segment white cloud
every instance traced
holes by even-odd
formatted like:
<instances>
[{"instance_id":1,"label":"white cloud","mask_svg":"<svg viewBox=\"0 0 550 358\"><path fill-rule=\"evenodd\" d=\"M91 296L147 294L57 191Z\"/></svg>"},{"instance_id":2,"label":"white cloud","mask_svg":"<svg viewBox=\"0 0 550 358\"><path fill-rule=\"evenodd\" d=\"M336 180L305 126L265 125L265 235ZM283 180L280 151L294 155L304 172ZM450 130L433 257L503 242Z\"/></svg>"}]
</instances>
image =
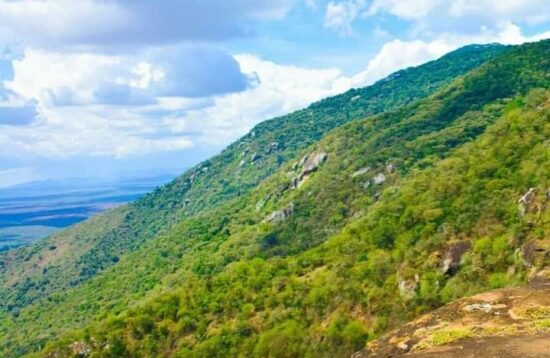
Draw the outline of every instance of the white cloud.
<instances>
[{"instance_id":1,"label":"white cloud","mask_svg":"<svg viewBox=\"0 0 550 358\"><path fill-rule=\"evenodd\" d=\"M67 56L49 58L45 53L30 54L27 74L22 61L15 66L16 77L11 84L13 89L31 98L40 98L40 119L25 127L16 127L3 126L0 132L0 152L14 157L23 156L66 157L81 155L101 155L121 157L159 151L177 150L204 145L222 146L242 135L260 121L305 107L312 102L344 91L352 87L361 87L372 83L401 68L417 65L436 58L465 44L494 42L517 43L550 37L550 33L529 37L524 36L517 25L508 22L502 24L499 32L486 30L474 36L444 34L431 41L415 40L408 41L396 39L387 42L367 64L363 70L350 78L336 68L314 69L277 64L248 54L234 56L245 77L256 78L255 85L244 91L201 98L165 97L154 103L142 103L134 107L98 105L94 102L75 107L59 107L47 101L47 96L41 95L50 87L69 87L76 91L99 78L115 76L111 67L112 59L76 57L87 70L79 76L64 61L69 61ZM127 71L138 84L152 80L139 77L151 77L152 68L138 64L136 68ZM58 72L60 76L55 76L51 71ZM127 78L120 81L127 83Z\"/></svg>"},{"instance_id":2,"label":"white cloud","mask_svg":"<svg viewBox=\"0 0 550 358\"><path fill-rule=\"evenodd\" d=\"M479 19L507 20L515 22L536 23L541 23L550 20L550 5L547 0L449 0L445 1L441 0L418 0L414 1L406 0L374 0L371 4L366 12L367 17L383 13L390 14L404 19L413 20L420 20L430 15L434 15L441 21L445 21L445 17L448 16L459 18L471 17Z\"/></svg>"},{"instance_id":3,"label":"white cloud","mask_svg":"<svg viewBox=\"0 0 550 358\"><path fill-rule=\"evenodd\" d=\"M347 1L334 2L332 1L327 4L324 24L325 28L337 31L340 35L348 36L353 34L352 24L363 10L366 6L365 0L345 0Z\"/></svg>"},{"instance_id":4,"label":"white cloud","mask_svg":"<svg viewBox=\"0 0 550 358\"><path fill-rule=\"evenodd\" d=\"M359 87L368 85L400 69L418 65L438 58L447 53L469 44L477 44L498 43L515 45L550 38L550 31L530 36L523 35L520 27L510 22L502 22L498 31L485 30L475 35L460 35L449 33L442 34L438 37L430 41L418 40L405 41L398 39L393 40L385 44L381 49L369 62L365 70L349 78L343 78L339 80L338 86L342 90L352 87Z\"/></svg>"},{"instance_id":5,"label":"white cloud","mask_svg":"<svg viewBox=\"0 0 550 358\"><path fill-rule=\"evenodd\" d=\"M400 69L418 65L437 58L460 46L445 40L436 40L429 42L425 42L420 40L406 41L397 39L386 43L378 53L369 62L366 69L360 72L351 78L343 80L340 85L343 89L351 87L359 87L371 84L380 79Z\"/></svg>"},{"instance_id":6,"label":"white cloud","mask_svg":"<svg viewBox=\"0 0 550 358\"><path fill-rule=\"evenodd\" d=\"M160 2L145 0L126 0L110 1L88 0L0 0L0 28L26 44L41 48L64 47L87 47L117 50L122 48L150 45L160 45L185 41L217 41L247 35L246 24L258 20L278 19L288 12L295 0L254 1L250 0L200 0L165 0Z\"/></svg>"},{"instance_id":7,"label":"white cloud","mask_svg":"<svg viewBox=\"0 0 550 358\"><path fill-rule=\"evenodd\" d=\"M211 106L188 111L184 117L169 119L173 124L182 123L191 131L199 135L194 139L201 143L214 144L220 146L242 135L261 120L288 113L294 110L305 107L311 102L336 93L337 89L334 86L337 80L343 76L340 70L334 69L311 69L292 66L286 66L263 60L250 54L244 54L235 56L243 72L258 79L256 86L246 91L217 97Z\"/></svg>"},{"instance_id":8,"label":"white cloud","mask_svg":"<svg viewBox=\"0 0 550 358\"><path fill-rule=\"evenodd\" d=\"M98 67L90 67L79 77L77 72L67 73L72 61L66 56L59 58L43 53L29 54L28 63L20 62L15 66L15 78L11 83L11 87L30 97L38 98L42 102L40 119L28 126L16 128L5 126L0 133L0 150L5 156L18 157L35 156L53 158L87 155L104 155L120 157L158 151L178 150L192 147L195 143L223 145L241 135L261 120L306 106L312 101L335 93L334 82L343 75L337 69L323 69L319 70L280 65L249 55L235 56L245 75L258 79L255 86L246 91L226 94L204 99L160 98L158 103L132 107L122 106L118 107L98 105L93 102L82 101L80 106L60 107L48 100L47 89L51 87L68 88L78 93L84 88L84 93L89 92L86 86L104 77L113 75L110 61L97 61ZM94 57L89 58L78 55L78 61L93 63ZM41 71L50 68L47 75L41 76ZM60 76L49 75L51 71L59 72ZM57 61L58 68L50 61Z\"/></svg>"},{"instance_id":9,"label":"white cloud","mask_svg":"<svg viewBox=\"0 0 550 358\"><path fill-rule=\"evenodd\" d=\"M500 0L454 0L449 7L449 15L460 18L468 16L482 16L488 18L504 19L516 22L523 22L531 24L541 23L550 20L550 3L546 0L508 0L504 1Z\"/></svg>"},{"instance_id":10,"label":"white cloud","mask_svg":"<svg viewBox=\"0 0 550 358\"><path fill-rule=\"evenodd\" d=\"M386 14L411 22L413 25L411 33L412 37L434 38L445 32L452 32L458 34L468 34L472 35L478 32L480 28L488 28L493 31L497 31L503 22L508 22L531 25L544 23L550 21L550 4L548 0L444 0L374 0L368 3L364 0L340 0L329 2L326 8L325 27L344 35L354 34L352 24L359 19L365 19Z\"/></svg>"},{"instance_id":11,"label":"white cloud","mask_svg":"<svg viewBox=\"0 0 550 358\"><path fill-rule=\"evenodd\" d=\"M249 79L242 74L238 64L230 55L214 47L180 45L155 49L135 55L129 56L82 53L60 53L43 50L27 49L23 57L13 62L14 79L6 82L8 88L28 98L59 105L116 104L122 105L153 104L157 97L169 96L182 97L208 96L244 90L247 86Z\"/></svg>"},{"instance_id":12,"label":"white cloud","mask_svg":"<svg viewBox=\"0 0 550 358\"><path fill-rule=\"evenodd\" d=\"M427 15L443 1L439 0L417 0L413 1L409 0L374 0L369 7L365 14L366 16L370 16L385 12L405 19L412 19L414 20L423 18Z\"/></svg>"}]
</instances>

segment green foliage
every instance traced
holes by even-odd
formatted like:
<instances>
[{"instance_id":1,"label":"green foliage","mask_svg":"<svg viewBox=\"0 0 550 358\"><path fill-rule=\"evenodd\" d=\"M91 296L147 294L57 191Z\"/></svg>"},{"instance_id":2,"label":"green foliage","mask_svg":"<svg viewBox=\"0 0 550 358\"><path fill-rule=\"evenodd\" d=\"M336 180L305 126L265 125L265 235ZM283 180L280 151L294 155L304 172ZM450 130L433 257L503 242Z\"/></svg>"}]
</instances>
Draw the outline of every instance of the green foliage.
<instances>
[{"instance_id":1,"label":"green foliage","mask_svg":"<svg viewBox=\"0 0 550 358\"><path fill-rule=\"evenodd\" d=\"M514 254L525 241L550 236L549 209L520 216L516 201L529 187L549 188L550 159L544 143L550 135L550 92L531 88L549 88L548 41L499 52L500 56L443 88L430 97L392 111L341 125L345 120L369 114L381 103L377 93L394 93L385 105L407 104L403 96L414 87L399 87L393 82L411 75L407 86L416 83L425 96L432 85L428 79L445 79L472 64L478 49L469 47L427 67L430 71L407 70L365 92L356 91L312 105L310 109L322 114L317 124L303 118L294 122L286 117L262 125L207 166L184 193L180 191L189 175L135 205L140 211L124 208L113 228L130 215L136 221L146 220L149 233L156 232L142 215L156 215L155 226L165 222L164 211L175 224L127 251L114 251L120 262L103 267L62 293L45 284L50 293L38 301L18 308L18 317L6 313L0 323L0 346L11 356L46 347L42 354L73 355L72 342L81 342L98 356L265 357L323 357L346 356L361 348L366 341L419 314L458 297L524 280L527 273ZM295 164L301 156L316 150L328 152L328 158L299 189L289 185L298 173ZM248 146L260 154L254 143L268 144L285 129L285 138L276 140L286 149L264 156L263 163L238 169L241 149ZM455 273L443 273L443 258L453 243L465 241L471 244ZM273 211L292 205L292 214L281 222L269 223L263 220ZM187 209L178 208L192 192L202 199ZM348 108L368 97L349 99L372 90L369 104ZM413 299L399 293L403 283L409 284ZM373 177L380 172L386 175L384 184L374 184ZM27 291L42 290L30 279ZM372 169L362 176L352 175L366 166ZM2 288L4 297L11 297L16 290ZM235 170L241 170L240 179L231 180ZM396 170L386 169L390 162Z\"/></svg>"}]
</instances>

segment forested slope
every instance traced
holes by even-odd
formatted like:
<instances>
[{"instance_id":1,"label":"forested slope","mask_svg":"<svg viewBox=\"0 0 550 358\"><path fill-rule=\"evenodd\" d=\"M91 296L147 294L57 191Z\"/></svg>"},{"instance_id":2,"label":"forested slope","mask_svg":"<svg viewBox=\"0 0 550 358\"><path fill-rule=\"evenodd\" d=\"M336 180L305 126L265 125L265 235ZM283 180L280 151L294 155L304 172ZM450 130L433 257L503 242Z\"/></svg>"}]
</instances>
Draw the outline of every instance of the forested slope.
<instances>
[{"instance_id":1,"label":"forested slope","mask_svg":"<svg viewBox=\"0 0 550 358\"><path fill-rule=\"evenodd\" d=\"M545 198L548 181L548 102L550 41L510 48L469 46L427 66L403 72L371 87L326 100L298 113L318 112L314 122L285 117L264 123L220 155L139 202L94 220L46 243L3 256L5 312L1 320L0 341L4 354L19 355L48 345L47 352L61 356L91 351L102 356L326 356L348 355L361 348L365 341L413 316L462 295L525 280L530 270L515 253L548 237L548 213ZM78 265L97 257L98 267L75 281L66 280L77 273L73 252L57 250L65 242L69 248L79 241ZM477 56L493 59L450 82L449 63L465 72ZM533 187L521 214L516 200ZM410 75L407 98L398 81ZM412 83L420 88L418 96L434 95L414 102ZM342 125L351 119L380 111L386 112ZM535 260L529 265L539 269L545 264ZM128 240L115 235L123 227ZM114 253L106 265L101 260Z\"/></svg>"},{"instance_id":2,"label":"forested slope","mask_svg":"<svg viewBox=\"0 0 550 358\"><path fill-rule=\"evenodd\" d=\"M177 222L246 193L283 164L332 129L351 120L388 110L427 96L456 78L492 58L511 48L498 45L466 47L422 66L401 71L369 87L349 91L344 94L323 100L305 109L260 124L247 135L231 145L219 155L193 168L170 184L162 187L135 203L109 212L34 245L0 255L0 311L13 313L38 299L78 286L106 268L117 263L122 256L139 248L146 242L169 230Z\"/></svg>"},{"instance_id":3,"label":"forested slope","mask_svg":"<svg viewBox=\"0 0 550 358\"><path fill-rule=\"evenodd\" d=\"M295 164L299 156L246 196L202 216L195 223L187 222L151 247L152 252L162 247L157 258L182 256L176 272L166 277L165 288L132 308L47 345L46 353L69 355L83 349L104 356L160 356L165 355L209 357L250 356L267 357L347 356L363 347L366 340L446 302L473 293L523 282L543 273L548 264L548 240L550 236L550 213L547 190L550 185L550 110L548 42L524 46L485 65L427 99L396 111L358 121L335 130L306 152L328 155L299 187L293 185L308 162ZM284 215L271 215L281 209Z\"/></svg>"}]
</instances>

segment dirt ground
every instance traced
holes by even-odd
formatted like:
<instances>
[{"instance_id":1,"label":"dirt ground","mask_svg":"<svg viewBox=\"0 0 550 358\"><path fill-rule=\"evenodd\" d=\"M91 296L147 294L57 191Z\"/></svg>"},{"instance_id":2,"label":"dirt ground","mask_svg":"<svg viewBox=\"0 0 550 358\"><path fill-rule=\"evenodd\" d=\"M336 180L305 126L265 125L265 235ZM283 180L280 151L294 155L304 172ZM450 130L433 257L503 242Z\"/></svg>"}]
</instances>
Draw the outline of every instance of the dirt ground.
<instances>
[{"instance_id":1,"label":"dirt ground","mask_svg":"<svg viewBox=\"0 0 550 358\"><path fill-rule=\"evenodd\" d=\"M434 348L427 350L414 353L408 353L401 356L405 357L426 358L455 358L457 357L464 358L541 358L550 357L550 334L527 336L495 337L491 337L476 339L469 339L446 346Z\"/></svg>"}]
</instances>

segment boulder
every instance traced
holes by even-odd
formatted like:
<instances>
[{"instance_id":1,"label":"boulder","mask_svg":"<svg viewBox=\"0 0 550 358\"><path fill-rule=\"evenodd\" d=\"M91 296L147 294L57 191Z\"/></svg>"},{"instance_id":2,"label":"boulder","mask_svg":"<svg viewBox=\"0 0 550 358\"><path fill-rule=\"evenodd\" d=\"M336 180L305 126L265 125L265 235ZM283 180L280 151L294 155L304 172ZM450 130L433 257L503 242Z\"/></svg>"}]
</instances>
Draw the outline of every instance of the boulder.
<instances>
[{"instance_id":1,"label":"boulder","mask_svg":"<svg viewBox=\"0 0 550 358\"><path fill-rule=\"evenodd\" d=\"M319 166L321 164L327 159L327 153L323 152L313 152L307 159L302 166L303 171L301 172L306 175L316 170Z\"/></svg>"},{"instance_id":2,"label":"boulder","mask_svg":"<svg viewBox=\"0 0 550 358\"><path fill-rule=\"evenodd\" d=\"M375 184L379 185L383 184L386 180L386 178L384 174L382 173L378 173L373 179Z\"/></svg>"},{"instance_id":3,"label":"boulder","mask_svg":"<svg viewBox=\"0 0 550 358\"><path fill-rule=\"evenodd\" d=\"M298 164L302 169L300 173L297 177L292 180L291 186L294 188L300 187L309 177L311 173L315 171L328 157L326 152L314 152L309 155L303 157Z\"/></svg>"},{"instance_id":4,"label":"boulder","mask_svg":"<svg viewBox=\"0 0 550 358\"><path fill-rule=\"evenodd\" d=\"M463 254L469 250L471 245L469 241L461 241L450 244L444 256L442 262L442 272L445 274L452 275L456 273L460 265Z\"/></svg>"},{"instance_id":5,"label":"boulder","mask_svg":"<svg viewBox=\"0 0 550 358\"><path fill-rule=\"evenodd\" d=\"M390 164L387 164L386 168L386 172L391 174L392 173L395 171L395 167L392 163L388 163Z\"/></svg>"},{"instance_id":6,"label":"boulder","mask_svg":"<svg viewBox=\"0 0 550 358\"><path fill-rule=\"evenodd\" d=\"M294 210L294 204L292 203L286 207L279 210L277 210L273 212L266 217L264 221L270 223L276 223L281 222L285 220L292 215L292 214Z\"/></svg>"},{"instance_id":7,"label":"boulder","mask_svg":"<svg viewBox=\"0 0 550 358\"><path fill-rule=\"evenodd\" d=\"M366 167L361 169L360 169L354 172L351 176L351 178L355 178L355 177L363 175L369 172L371 168L370 167Z\"/></svg>"}]
</instances>

